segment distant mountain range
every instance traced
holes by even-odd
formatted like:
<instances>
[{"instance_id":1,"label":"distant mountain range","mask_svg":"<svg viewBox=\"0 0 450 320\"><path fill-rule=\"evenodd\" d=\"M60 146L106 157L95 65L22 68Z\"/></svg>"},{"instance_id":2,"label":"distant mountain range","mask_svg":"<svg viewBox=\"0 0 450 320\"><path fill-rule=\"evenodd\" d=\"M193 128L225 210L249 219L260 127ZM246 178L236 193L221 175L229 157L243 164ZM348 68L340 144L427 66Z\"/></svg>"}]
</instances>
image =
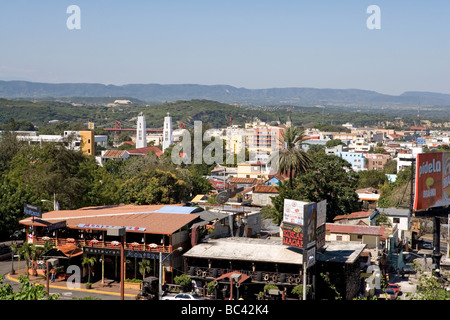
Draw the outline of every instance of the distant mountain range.
<instances>
[{"instance_id":1,"label":"distant mountain range","mask_svg":"<svg viewBox=\"0 0 450 320\"><path fill-rule=\"evenodd\" d=\"M374 91L354 89L283 88L257 89L238 88L227 85L208 85L186 84L165 85L157 84L141 84L113 85L78 83L55 84L20 81L0 81L0 98L25 98L32 99L82 97L129 97L152 103L181 100L204 99L213 100L225 103L232 103L256 105L287 104L306 106L325 105L345 106L358 108L366 106L391 107L406 107L429 106L450 107L450 94L427 92L406 92L398 96L383 94Z\"/></svg>"}]
</instances>

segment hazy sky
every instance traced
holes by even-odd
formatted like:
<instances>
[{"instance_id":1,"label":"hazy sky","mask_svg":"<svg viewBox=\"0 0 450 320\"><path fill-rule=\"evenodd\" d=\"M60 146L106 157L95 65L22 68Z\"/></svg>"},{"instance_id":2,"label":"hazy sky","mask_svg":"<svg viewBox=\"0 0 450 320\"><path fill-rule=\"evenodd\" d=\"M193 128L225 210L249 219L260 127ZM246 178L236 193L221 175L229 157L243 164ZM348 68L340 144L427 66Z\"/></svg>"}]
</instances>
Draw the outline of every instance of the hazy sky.
<instances>
[{"instance_id":1,"label":"hazy sky","mask_svg":"<svg viewBox=\"0 0 450 320\"><path fill-rule=\"evenodd\" d=\"M352 88L374 90L381 93L400 94L405 91L428 91L450 93L450 0L419 1L309 0L202 0L70 0L0 0L0 80L23 80L54 83L75 82L114 84L141 83L177 84L181 83L212 84L224 84L251 89L281 87ZM81 30L69 30L66 23L71 15L66 9L71 5L77 5L81 10ZM381 29L370 30L365 23L371 15L366 9L372 4L380 7Z\"/></svg>"}]
</instances>

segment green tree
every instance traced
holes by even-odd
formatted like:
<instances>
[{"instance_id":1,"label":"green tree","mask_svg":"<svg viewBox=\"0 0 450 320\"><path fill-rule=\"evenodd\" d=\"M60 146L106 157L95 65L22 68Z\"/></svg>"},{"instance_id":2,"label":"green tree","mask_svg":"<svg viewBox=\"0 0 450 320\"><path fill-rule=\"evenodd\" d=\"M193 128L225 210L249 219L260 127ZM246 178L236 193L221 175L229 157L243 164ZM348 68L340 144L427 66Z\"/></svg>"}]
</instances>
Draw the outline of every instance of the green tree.
<instances>
[{"instance_id":1,"label":"green tree","mask_svg":"<svg viewBox=\"0 0 450 320\"><path fill-rule=\"evenodd\" d=\"M340 139L334 139L327 141L325 145L328 148L334 147L340 145L346 146L345 142L344 144Z\"/></svg>"},{"instance_id":2,"label":"green tree","mask_svg":"<svg viewBox=\"0 0 450 320\"><path fill-rule=\"evenodd\" d=\"M187 275L186 274L182 274L180 275L175 277L174 280L175 284L178 285L182 286L184 290L186 290L191 287L192 282L191 278Z\"/></svg>"},{"instance_id":3,"label":"green tree","mask_svg":"<svg viewBox=\"0 0 450 320\"><path fill-rule=\"evenodd\" d=\"M312 161L307 171L294 179L294 188L291 188L289 184L283 183L278 187L279 195L271 198L274 209L267 212L272 216L273 221L278 224L282 222L284 207L284 199L289 199L310 202L319 202L323 200L327 200L327 221L332 221L336 215L347 214L355 211L359 209L358 201L359 199L355 191L358 179L357 174L350 169L350 164L346 161L336 156L323 153L317 153L312 156Z\"/></svg>"},{"instance_id":4,"label":"green tree","mask_svg":"<svg viewBox=\"0 0 450 320\"><path fill-rule=\"evenodd\" d=\"M150 260L144 259L140 262L139 263L139 271L143 277L144 279L146 273L150 273L151 269L151 264Z\"/></svg>"},{"instance_id":5,"label":"green tree","mask_svg":"<svg viewBox=\"0 0 450 320\"><path fill-rule=\"evenodd\" d=\"M0 174L7 172L10 166L10 162L19 151L24 145L24 143L18 140L16 134L11 132L7 131L0 135Z\"/></svg>"},{"instance_id":6,"label":"green tree","mask_svg":"<svg viewBox=\"0 0 450 320\"><path fill-rule=\"evenodd\" d=\"M419 281L416 292L413 294L408 293L408 296L413 300L450 300L450 292L446 290L446 281L439 277L437 275L433 270L432 276L426 275L417 264L414 264L414 267L419 274Z\"/></svg>"},{"instance_id":7,"label":"green tree","mask_svg":"<svg viewBox=\"0 0 450 320\"><path fill-rule=\"evenodd\" d=\"M275 153L273 157L271 157L271 161L275 161L275 167L280 174L289 174L289 184L292 189L294 186L293 180L295 175L300 175L306 171L311 163L311 158L306 152L299 148L303 143L304 131L299 127L289 127L282 135L283 139L279 140L285 145L279 152Z\"/></svg>"},{"instance_id":8,"label":"green tree","mask_svg":"<svg viewBox=\"0 0 450 320\"><path fill-rule=\"evenodd\" d=\"M375 170L363 170L365 171L360 171L358 174L358 188L368 188L370 187L378 189L379 188L387 181L387 179L384 172Z\"/></svg>"},{"instance_id":9,"label":"green tree","mask_svg":"<svg viewBox=\"0 0 450 320\"><path fill-rule=\"evenodd\" d=\"M18 278L21 285L18 292L14 292L11 284L3 284L3 275L0 275L0 300L57 300L60 294L48 294L43 284L38 284L36 285L30 282L28 278L24 276L19 276Z\"/></svg>"},{"instance_id":10,"label":"green tree","mask_svg":"<svg viewBox=\"0 0 450 320\"><path fill-rule=\"evenodd\" d=\"M128 180L121 186L120 193L122 196L122 200L126 203L132 203L140 205L147 204L168 204L179 203L189 199L190 195L190 187L186 181L178 178L176 174L172 172L157 169L153 170L148 170L143 172L139 175Z\"/></svg>"},{"instance_id":11,"label":"green tree","mask_svg":"<svg viewBox=\"0 0 450 320\"><path fill-rule=\"evenodd\" d=\"M316 153L312 159L312 162L309 168L304 174L297 177L296 182L298 186L296 189L298 191L300 199L306 199L312 202L319 202L323 200L327 200L327 221L332 221L336 215L348 214L359 209L358 201L359 199L355 191L358 181L358 177L356 173L352 171L349 163L339 157L332 155L328 155L321 153Z\"/></svg>"},{"instance_id":12,"label":"green tree","mask_svg":"<svg viewBox=\"0 0 450 320\"><path fill-rule=\"evenodd\" d=\"M93 267L97 261L95 257L90 257L90 258L85 256L83 259L82 264L83 267L87 267L88 271L88 283L91 283L91 267Z\"/></svg>"}]
</instances>

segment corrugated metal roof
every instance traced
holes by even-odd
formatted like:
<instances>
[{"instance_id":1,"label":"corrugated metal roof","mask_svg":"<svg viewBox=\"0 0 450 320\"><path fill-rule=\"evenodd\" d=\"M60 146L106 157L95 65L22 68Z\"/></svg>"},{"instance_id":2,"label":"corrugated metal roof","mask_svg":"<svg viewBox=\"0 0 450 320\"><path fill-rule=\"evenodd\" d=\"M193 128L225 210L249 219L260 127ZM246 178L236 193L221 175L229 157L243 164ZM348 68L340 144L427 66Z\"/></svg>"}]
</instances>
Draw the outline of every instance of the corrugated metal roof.
<instances>
[{"instance_id":1,"label":"corrugated metal roof","mask_svg":"<svg viewBox=\"0 0 450 320\"><path fill-rule=\"evenodd\" d=\"M198 207L177 207L169 206L165 206L154 212L160 213L179 214L189 214L202 211L205 209Z\"/></svg>"},{"instance_id":2,"label":"corrugated metal roof","mask_svg":"<svg viewBox=\"0 0 450 320\"><path fill-rule=\"evenodd\" d=\"M105 158L118 158L123 156L123 155L128 152L124 150L107 150L102 157Z\"/></svg>"},{"instance_id":3,"label":"corrugated metal roof","mask_svg":"<svg viewBox=\"0 0 450 320\"><path fill-rule=\"evenodd\" d=\"M288 246L282 244L282 238L273 238L269 239L241 238L232 238L212 239L205 243L197 244L182 256L188 257L206 259L218 259L262 262L275 263L281 263L302 265L303 261L303 253L301 249ZM324 247L324 252L317 252L317 261L344 263L354 263L367 245L354 242L327 242Z\"/></svg>"},{"instance_id":4,"label":"corrugated metal roof","mask_svg":"<svg viewBox=\"0 0 450 320\"><path fill-rule=\"evenodd\" d=\"M360 219L369 217L375 212L373 211L357 211L359 212L354 212L350 214L343 215L339 215L334 218L334 220L349 219Z\"/></svg>"},{"instance_id":5,"label":"corrugated metal roof","mask_svg":"<svg viewBox=\"0 0 450 320\"><path fill-rule=\"evenodd\" d=\"M257 185L259 186L255 186L253 193L274 193L278 194L279 193L278 189L274 186L270 185Z\"/></svg>"},{"instance_id":6,"label":"corrugated metal roof","mask_svg":"<svg viewBox=\"0 0 450 320\"><path fill-rule=\"evenodd\" d=\"M283 245L281 238L273 239L237 238L223 238L219 239L210 240L206 243L199 243L183 255L186 257L196 257L204 259L223 259L230 260L253 261L279 263L297 264L301 265L303 261L302 254L302 250Z\"/></svg>"},{"instance_id":7,"label":"corrugated metal roof","mask_svg":"<svg viewBox=\"0 0 450 320\"><path fill-rule=\"evenodd\" d=\"M257 179L255 178L240 178L234 177L230 179L229 183L237 183L252 184L257 182Z\"/></svg>"},{"instance_id":8,"label":"corrugated metal roof","mask_svg":"<svg viewBox=\"0 0 450 320\"><path fill-rule=\"evenodd\" d=\"M372 226L358 225L336 224L327 223L326 226L326 231L332 232L332 233L355 234L369 235L382 236L384 235L385 227L381 226Z\"/></svg>"}]
</instances>

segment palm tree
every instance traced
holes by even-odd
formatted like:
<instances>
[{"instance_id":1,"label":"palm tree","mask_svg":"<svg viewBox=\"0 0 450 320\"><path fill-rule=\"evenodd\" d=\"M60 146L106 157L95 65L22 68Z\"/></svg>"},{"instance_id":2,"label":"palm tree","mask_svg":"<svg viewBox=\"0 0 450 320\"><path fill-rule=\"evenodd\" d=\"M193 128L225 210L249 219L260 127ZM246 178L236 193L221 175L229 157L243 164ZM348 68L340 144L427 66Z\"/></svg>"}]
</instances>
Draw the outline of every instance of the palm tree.
<instances>
[{"instance_id":1,"label":"palm tree","mask_svg":"<svg viewBox=\"0 0 450 320\"><path fill-rule=\"evenodd\" d=\"M35 245L31 243L25 242L19 250L19 255L22 255L26 261L26 274L28 278L29 276L29 270L31 262L35 260L36 254L36 247ZM34 269L32 265L33 271Z\"/></svg>"},{"instance_id":2,"label":"palm tree","mask_svg":"<svg viewBox=\"0 0 450 320\"><path fill-rule=\"evenodd\" d=\"M303 143L304 131L301 127L288 127L282 135L283 139L279 139L284 146L281 150L272 154L269 161L274 164L273 166L277 171L278 173L283 174L287 173L289 176L289 181L291 189L293 188L293 175L299 173L305 172L312 161L308 154L303 150L299 148Z\"/></svg>"},{"instance_id":3,"label":"palm tree","mask_svg":"<svg viewBox=\"0 0 450 320\"><path fill-rule=\"evenodd\" d=\"M151 269L151 265L150 260L143 259L142 262L139 262L139 271L142 275L144 280L146 272L149 273Z\"/></svg>"},{"instance_id":4,"label":"palm tree","mask_svg":"<svg viewBox=\"0 0 450 320\"><path fill-rule=\"evenodd\" d=\"M97 261L95 257L87 258L89 257L84 257L82 262L82 266L84 267L87 266L88 270L88 283L91 283L91 269L90 267L94 266L94 265L96 262Z\"/></svg>"}]
</instances>

